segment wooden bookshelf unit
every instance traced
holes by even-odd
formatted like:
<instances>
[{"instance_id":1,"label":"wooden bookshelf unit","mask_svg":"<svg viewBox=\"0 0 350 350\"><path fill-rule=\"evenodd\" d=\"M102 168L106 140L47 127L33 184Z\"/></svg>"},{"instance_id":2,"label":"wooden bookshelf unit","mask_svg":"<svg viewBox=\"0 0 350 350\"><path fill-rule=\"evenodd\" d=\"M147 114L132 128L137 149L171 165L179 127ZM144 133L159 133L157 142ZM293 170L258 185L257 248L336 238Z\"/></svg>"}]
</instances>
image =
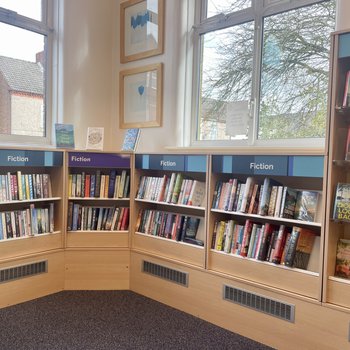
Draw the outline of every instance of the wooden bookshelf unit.
<instances>
[{"instance_id":1,"label":"wooden bookshelf unit","mask_svg":"<svg viewBox=\"0 0 350 350\"><path fill-rule=\"evenodd\" d=\"M132 248L138 250L147 252L156 256L161 256L195 265L204 268L205 264L206 224L206 194L204 189L200 203L192 205L185 199L186 193L186 180L188 188L187 192L190 196L190 189L194 182L200 182L205 190L207 186L207 155L179 155L135 154L135 189L138 191L133 194L135 207L133 221L135 229L132 233ZM195 236L196 242L202 242L202 245L190 244L184 238L179 237L179 231L176 235L176 226L183 228L186 224L179 224L182 219L186 221L195 220L199 223ZM149 229L149 225L153 223L155 217L167 217L167 223L162 227ZM170 227L174 228L171 235ZM173 192L178 193L173 197Z\"/></svg>"},{"instance_id":2,"label":"wooden bookshelf unit","mask_svg":"<svg viewBox=\"0 0 350 350\"><path fill-rule=\"evenodd\" d=\"M334 205L337 187L338 183L346 183L350 184L350 162L347 156L347 143L348 131L350 127L350 104L344 100L345 95L350 92L347 85L347 77L350 73L350 32L336 32L332 35L331 68L331 81L329 101L329 134L327 147L329 151L328 174L327 208L326 212L325 261L323 295L323 301L330 306L338 306L350 308L350 301L348 297L350 290L350 279L339 277L335 275L337 246L340 239L350 239L350 224L341 220L334 220Z\"/></svg>"}]
</instances>

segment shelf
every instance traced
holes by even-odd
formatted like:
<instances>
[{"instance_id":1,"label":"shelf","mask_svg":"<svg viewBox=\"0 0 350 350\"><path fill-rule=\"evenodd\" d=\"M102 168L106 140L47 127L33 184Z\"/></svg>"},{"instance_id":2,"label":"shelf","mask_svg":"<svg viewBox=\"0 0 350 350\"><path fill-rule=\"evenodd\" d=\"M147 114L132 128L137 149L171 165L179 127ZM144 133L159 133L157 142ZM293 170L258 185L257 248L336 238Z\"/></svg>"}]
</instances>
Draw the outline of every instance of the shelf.
<instances>
[{"instance_id":1,"label":"shelf","mask_svg":"<svg viewBox=\"0 0 350 350\"><path fill-rule=\"evenodd\" d=\"M205 266L205 260L204 247L194 245L182 242L172 240L161 237L154 236L136 232L133 236L133 248L142 251L153 254L155 256L183 262L204 268Z\"/></svg>"},{"instance_id":2,"label":"shelf","mask_svg":"<svg viewBox=\"0 0 350 350\"><path fill-rule=\"evenodd\" d=\"M21 204L25 204L29 203L29 204L33 203L48 202L58 201L62 199L61 197L51 197L49 198L44 198L28 200L18 200L3 202L0 203L0 205L4 205Z\"/></svg>"},{"instance_id":3,"label":"shelf","mask_svg":"<svg viewBox=\"0 0 350 350\"><path fill-rule=\"evenodd\" d=\"M70 248L119 248L125 248L129 247L129 236L128 231L67 231L67 247Z\"/></svg>"},{"instance_id":4,"label":"shelf","mask_svg":"<svg viewBox=\"0 0 350 350\"><path fill-rule=\"evenodd\" d=\"M338 114L347 117L345 118L350 118L350 107L336 107L335 110Z\"/></svg>"},{"instance_id":5,"label":"shelf","mask_svg":"<svg viewBox=\"0 0 350 350\"><path fill-rule=\"evenodd\" d=\"M349 296L350 290L350 280L339 278L333 276L329 276L328 279L327 283L328 287L327 292L327 302L332 304L339 305L345 307L350 308L350 300L348 296Z\"/></svg>"},{"instance_id":6,"label":"shelf","mask_svg":"<svg viewBox=\"0 0 350 350\"><path fill-rule=\"evenodd\" d=\"M262 285L266 285L315 299L320 299L319 290L319 280L320 276L319 273L298 269L286 267L282 265L276 265L271 263L224 253L212 250L209 255L208 265L208 269L217 272L223 273L248 280L253 281Z\"/></svg>"},{"instance_id":7,"label":"shelf","mask_svg":"<svg viewBox=\"0 0 350 350\"><path fill-rule=\"evenodd\" d=\"M105 198L83 197L69 197L68 200L71 201L98 201L108 201L112 202L125 201L130 201L130 198Z\"/></svg>"},{"instance_id":8,"label":"shelf","mask_svg":"<svg viewBox=\"0 0 350 350\"><path fill-rule=\"evenodd\" d=\"M206 208L202 207L192 206L188 205L176 204L164 202L155 201L149 200L139 199L135 199L135 202L151 203L163 206L175 207L182 208L192 209L200 211L205 212Z\"/></svg>"},{"instance_id":9,"label":"shelf","mask_svg":"<svg viewBox=\"0 0 350 350\"><path fill-rule=\"evenodd\" d=\"M278 223L283 224L283 223L290 224L290 226L304 226L308 227L321 228L322 224L321 223L313 222L302 221L298 220L283 218L268 216L263 216L255 214L250 214L239 212L232 212L221 210L215 209L211 209L211 212L217 213L226 214L234 216L238 216L247 218L254 219L260 222L274 222Z\"/></svg>"},{"instance_id":10,"label":"shelf","mask_svg":"<svg viewBox=\"0 0 350 350\"><path fill-rule=\"evenodd\" d=\"M59 231L56 231L52 233L47 233L33 236L21 237L17 237L0 241L0 256L2 260L16 256L20 256L25 255L39 253L50 250L63 248L62 239L63 234Z\"/></svg>"}]
</instances>

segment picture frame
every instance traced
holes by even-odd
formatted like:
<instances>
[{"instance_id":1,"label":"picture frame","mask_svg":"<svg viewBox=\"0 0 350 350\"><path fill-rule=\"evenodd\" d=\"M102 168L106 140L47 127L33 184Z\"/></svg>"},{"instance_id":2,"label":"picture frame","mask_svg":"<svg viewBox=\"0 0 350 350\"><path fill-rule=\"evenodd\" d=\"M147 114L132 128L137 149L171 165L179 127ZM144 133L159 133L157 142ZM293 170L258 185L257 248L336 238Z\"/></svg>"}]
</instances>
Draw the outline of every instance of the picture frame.
<instances>
[{"instance_id":1,"label":"picture frame","mask_svg":"<svg viewBox=\"0 0 350 350\"><path fill-rule=\"evenodd\" d=\"M162 94L163 66L162 62L137 68L133 68L119 72L119 125L121 129L130 128L161 127L162 123Z\"/></svg>"},{"instance_id":2,"label":"picture frame","mask_svg":"<svg viewBox=\"0 0 350 350\"><path fill-rule=\"evenodd\" d=\"M137 60L148 57L158 55L163 53L164 30L164 0L128 0L120 4L120 57L121 63L124 63Z\"/></svg>"}]
</instances>

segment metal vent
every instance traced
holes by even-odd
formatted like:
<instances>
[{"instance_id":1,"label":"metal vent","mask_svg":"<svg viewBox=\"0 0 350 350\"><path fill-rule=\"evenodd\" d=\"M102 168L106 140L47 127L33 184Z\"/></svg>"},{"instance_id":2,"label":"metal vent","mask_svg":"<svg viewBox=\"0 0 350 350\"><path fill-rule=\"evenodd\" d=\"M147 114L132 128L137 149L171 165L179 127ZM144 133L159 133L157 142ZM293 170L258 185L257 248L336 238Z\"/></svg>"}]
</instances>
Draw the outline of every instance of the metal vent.
<instances>
[{"instance_id":1,"label":"metal vent","mask_svg":"<svg viewBox=\"0 0 350 350\"><path fill-rule=\"evenodd\" d=\"M0 283L8 282L11 281L40 274L42 273L46 273L47 271L48 262L46 261L39 261L41 262L37 262L29 264L16 266L0 270Z\"/></svg>"},{"instance_id":2,"label":"metal vent","mask_svg":"<svg viewBox=\"0 0 350 350\"><path fill-rule=\"evenodd\" d=\"M295 305L286 304L280 301L269 298L256 294L240 289L224 285L224 300L230 301L237 304L248 307L253 309L287 321L294 322L295 314Z\"/></svg>"},{"instance_id":3,"label":"metal vent","mask_svg":"<svg viewBox=\"0 0 350 350\"><path fill-rule=\"evenodd\" d=\"M152 263L147 261L143 261L142 268L142 272L147 273L160 278L188 287L188 273L183 272L169 268L164 266Z\"/></svg>"}]
</instances>

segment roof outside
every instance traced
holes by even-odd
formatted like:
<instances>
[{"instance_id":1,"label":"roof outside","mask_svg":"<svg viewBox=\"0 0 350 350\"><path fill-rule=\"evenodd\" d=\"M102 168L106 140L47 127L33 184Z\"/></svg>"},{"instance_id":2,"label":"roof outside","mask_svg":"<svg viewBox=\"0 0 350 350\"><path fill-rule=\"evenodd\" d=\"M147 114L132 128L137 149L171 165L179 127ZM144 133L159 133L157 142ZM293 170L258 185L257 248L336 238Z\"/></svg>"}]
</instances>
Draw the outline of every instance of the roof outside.
<instances>
[{"instance_id":1,"label":"roof outside","mask_svg":"<svg viewBox=\"0 0 350 350\"><path fill-rule=\"evenodd\" d=\"M40 64L36 63L8 57L0 56L0 70L3 74L9 86L12 91L31 93L36 94L43 95L44 91L44 87L43 70Z\"/></svg>"}]
</instances>

